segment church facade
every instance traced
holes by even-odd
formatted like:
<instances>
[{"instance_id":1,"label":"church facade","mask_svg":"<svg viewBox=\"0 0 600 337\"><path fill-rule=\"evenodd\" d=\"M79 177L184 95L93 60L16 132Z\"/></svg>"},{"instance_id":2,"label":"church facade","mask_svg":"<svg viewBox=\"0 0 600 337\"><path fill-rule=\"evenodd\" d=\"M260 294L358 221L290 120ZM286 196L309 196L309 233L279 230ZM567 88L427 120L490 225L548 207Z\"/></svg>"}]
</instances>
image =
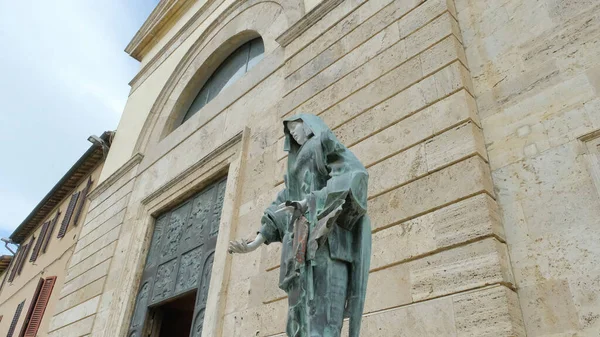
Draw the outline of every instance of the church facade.
<instances>
[{"instance_id":1,"label":"church facade","mask_svg":"<svg viewBox=\"0 0 600 337\"><path fill-rule=\"evenodd\" d=\"M137 337L146 336L284 336L287 307L286 294L278 288L280 245L274 242L246 255L228 255L228 241L255 236L264 210L283 187L286 157L283 147L283 119L298 113L317 114L361 161L369 172L368 209L372 223L372 258L361 336L596 336L600 330L600 244L600 131L600 6L596 1L354 0L162 0L125 50L141 63L139 73L131 80L131 92L96 187L88 195L88 212L77 244L78 260L68 263L66 273L77 267L77 277L64 281L71 297L56 300L65 309L51 318L49 336Z\"/></svg>"}]
</instances>

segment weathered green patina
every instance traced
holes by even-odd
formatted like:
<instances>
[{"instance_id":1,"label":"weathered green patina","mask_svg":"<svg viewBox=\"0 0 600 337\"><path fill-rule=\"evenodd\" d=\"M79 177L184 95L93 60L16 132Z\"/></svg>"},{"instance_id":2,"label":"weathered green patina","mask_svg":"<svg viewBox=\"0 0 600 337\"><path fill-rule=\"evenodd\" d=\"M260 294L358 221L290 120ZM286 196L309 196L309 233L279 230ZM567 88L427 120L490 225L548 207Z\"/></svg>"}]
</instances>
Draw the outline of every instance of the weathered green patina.
<instances>
[{"instance_id":1,"label":"weathered green patina","mask_svg":"<svg viewBox=\"0 0 600 337\"><path fill-rule=\"evenodd\" d=\"M366 292L371 250L371 231L367 208L368 175L364 166L336 137L319 117L307 114L301 114L284 120L285 148L288 153L288 163L285 181L286 188L279 193L275 201L265 210L258 239L264 243L281 242L282 248L279 287L287 292L289 304L286 332L289 337L340 337L344 317L349 317L349 337L358 337ZM232 243L230 252L245 252L255 249L250 242Z\"/></svg>"}]
</instances>

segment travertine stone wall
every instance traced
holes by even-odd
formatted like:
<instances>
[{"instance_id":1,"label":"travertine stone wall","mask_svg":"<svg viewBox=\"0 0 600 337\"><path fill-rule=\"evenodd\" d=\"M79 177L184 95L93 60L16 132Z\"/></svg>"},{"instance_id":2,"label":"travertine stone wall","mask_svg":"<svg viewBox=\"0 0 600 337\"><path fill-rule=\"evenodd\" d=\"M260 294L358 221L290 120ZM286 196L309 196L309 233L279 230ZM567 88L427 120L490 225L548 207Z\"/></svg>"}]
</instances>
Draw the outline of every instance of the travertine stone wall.
<instances>
[{"instance_id":1,"label":"travertine stone wall","mask_svg":"<svg viewBox=\"0 0 600 337\"><path fill-rule=\"evenodd\" d=\"M455 0L462 33L493 177L495 190L504 224L527 336L596 336L600 330L600 244L600 201L586 164L585 150L578 138L600 128L600 3L596 1L523 0L497 1Z\"/></svg>"},{"instance_id":2,"label":"travertine stone wall","mask_svg":"<svg viewBox=\"0 0 600 337\"><path fill-rule=\"evenodd\" d=\"M369 206L374 232L372 271L369 284L363 332L364 336L452 336L525 336L517 298L497 205L468 67L453 3L445 1L368 1L356 7L338 6L323 19L337 24L315 33L321 26L316 25L286 48L285 77L286 92L275 108L282 118L298 112L308 112L320 115L334 130L336 134L366 165L370 174ZM260 258L256 255L236 256L231 263L237 274L228 287L224 336L236 336L253 331L264 337L279 334L284 331L286 302L285 293L277 289L279 246L264 247ZM277 162L275 187L269 188L259 170L244 185L238 232L242 235L255 229L262 210L281 187L286 160L280 132L279 139L271 148ZM248 162L250 167L264 165L264 157ZM306 36L307 44L294 50Z\"/></svg>"},{"instance_id":3,"label":"travertine stone wall","mask_svg":"<svg viewBox=\"0 0 600 337\"><path fill-rule=\"evenodd\" d=\"M48 336L52 337L73 336L83 336L91 333L96 320L96 314L104 308L110 300L105 287L114 252L118 245L128 199L133 187L134 168L121 173L119 178L110 181L110 186L105 185L100 186L103 191L98 190L89 196L90 202L87 215L81 230L80 235L70 260L67 266L64 284L54 289L61 294L55 309L55 314L50 323Z\"/></svg>"},{"instance_id":4,"label":"travertine stone wall","mask_svg":"<svg viewBox=\"0 0 600 337\"><path fill-rule=\"evenodd\" d=\"M369 207L373 225L373 259L362 336L526 336L581 332L590 335L599 330L597 290L600 280L594 257L598 256L598 195L580 158L578 138L598 127L598 48L598 5L589 0L565 3L554 0L489 2L453 0L345 0L283 47L275 41L293 22L278 1L226 1L200 22L172 26L191 30L174 43L159 42L169 48L149 54L162 62L143 61L150 65L135 84L122 119L134 120L141 139L127 146L141 152L120 170L108 177L96 193L71 263L59 306L66 311L53 319L54 336L124 336L129 324L153 222L152 217L180 202L216 177L229 174L203 336L280 336L285 328L287 296L277 288L280 246L273 243L252 254L229 256L224 252L229 239L253 236L263 211L282 187L286 158L283 148L281 119L301 111L321 116L343 142L365 163L370 174ZM167 129L182 103L177 98L212 53L239 34L250 31L261 32L267 50L264 60L179 128Z\"/></svg>"}]
</instances>

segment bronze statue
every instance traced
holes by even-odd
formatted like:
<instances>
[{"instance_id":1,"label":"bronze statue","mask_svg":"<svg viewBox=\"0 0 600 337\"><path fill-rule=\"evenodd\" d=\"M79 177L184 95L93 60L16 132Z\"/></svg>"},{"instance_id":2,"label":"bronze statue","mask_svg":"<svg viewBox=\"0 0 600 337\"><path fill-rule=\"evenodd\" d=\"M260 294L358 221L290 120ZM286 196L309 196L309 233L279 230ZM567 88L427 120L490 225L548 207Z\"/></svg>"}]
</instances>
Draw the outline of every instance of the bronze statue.
<instances>
[{"instance_id":1,"label":"bronze statue","mask_svg":"<svg viewBox=\"0 0 600 337\"><path fill-rule=\"evenodd\" d=\"M369 271L371 248L371 231L367 208L368 175L366 169L359 161L336 137L320 118L313 115L301 114L284 120L285 148L288 153L287 173L285 177L285 189L278 193L276 200L265 210L260 231L253 241L245 240L230 242L229 253L246 253L254 250L263 243L281 242L282 246L279 287L287 292L289 305L286 332L288 337L340 337L344 317L349 317L349 337L359 337Z\"/></svg>"}]
</instances>

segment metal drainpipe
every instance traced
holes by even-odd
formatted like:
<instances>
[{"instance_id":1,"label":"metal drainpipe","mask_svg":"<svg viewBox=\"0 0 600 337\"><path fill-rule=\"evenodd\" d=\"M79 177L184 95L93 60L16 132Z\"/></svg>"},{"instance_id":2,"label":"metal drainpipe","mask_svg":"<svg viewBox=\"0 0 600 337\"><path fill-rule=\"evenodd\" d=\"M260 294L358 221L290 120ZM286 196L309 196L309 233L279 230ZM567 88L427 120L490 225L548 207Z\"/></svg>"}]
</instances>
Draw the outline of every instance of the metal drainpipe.
<instances>
[{"instance_id":1,"label":"metal drainpipe","mask_svg":"<svg viewBox=\"0 0 600 337\"><path fill-rule=\"evenodd\" d=\"M13 255L13 257L6 270L5 269L5 273L7 273L2 280L2 282L0 285L0 295L6 282L6 280L8 277L8 271L9 273L11 267L15 261L15 258L14 258L16 254L8 247L8 244L11 243L17 246L17 250L19 246L20 245L15 244L12 240L4 238L0 239L1 240L5 242L5 246Z\"/></svg>"}]
</instances>

